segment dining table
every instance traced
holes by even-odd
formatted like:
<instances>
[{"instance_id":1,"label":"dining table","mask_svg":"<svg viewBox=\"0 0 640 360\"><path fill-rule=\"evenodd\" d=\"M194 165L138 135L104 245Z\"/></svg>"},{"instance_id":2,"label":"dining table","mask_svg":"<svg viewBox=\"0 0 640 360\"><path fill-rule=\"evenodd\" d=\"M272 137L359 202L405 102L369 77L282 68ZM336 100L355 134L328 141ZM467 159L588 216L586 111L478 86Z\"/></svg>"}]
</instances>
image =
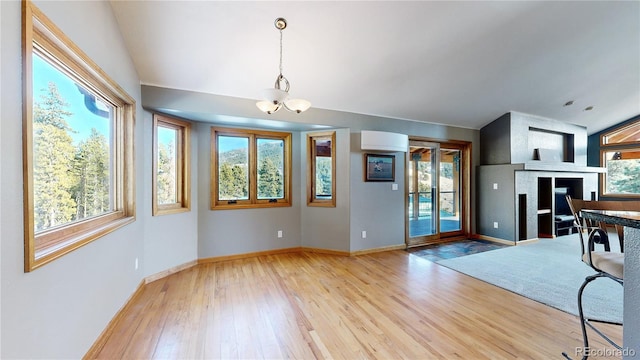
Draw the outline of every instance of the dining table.
<instances>
[{"instance_id":1,"label":"dining table","mask_svg":"<svg viewBox=\"0 0 640 360\"><path fill-rule=\"evenodd\" d=\"M583 218L597 222L602 222L607 224L624 226L624 271L623 276L624 280L623 311L623 341L621 353L623 359L636 359L640 358L640 211L591 210L582 209L581 212Z\"/></svg>"}]
</instances>

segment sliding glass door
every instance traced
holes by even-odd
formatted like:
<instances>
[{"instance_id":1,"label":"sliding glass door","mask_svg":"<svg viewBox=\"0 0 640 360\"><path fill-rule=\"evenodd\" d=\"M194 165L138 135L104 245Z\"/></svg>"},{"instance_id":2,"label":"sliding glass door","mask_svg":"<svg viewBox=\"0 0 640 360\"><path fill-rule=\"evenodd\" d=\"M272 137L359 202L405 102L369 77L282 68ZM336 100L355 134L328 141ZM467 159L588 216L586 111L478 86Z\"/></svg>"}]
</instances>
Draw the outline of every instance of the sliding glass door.
<instances>
[{"instance_id":1,"label":"sliding glass door","mask_svg":"<svg viewBox=\"0 0 640 360\"><path fill-rule=\"evenodd\" d=\"M411 140L407 173L407 237L406 241L408 246L413 246L439 242L452 237L459 237L464 235L466 222L464 221L466 196L465 191L465 178L464 159L468 154L468 145L452 143L440 143L425 141Z\"/></svg>"},{"instance_id":2,"label":"sliding glass door","mask_svg":"<svg viewBox=\"0 0 640 360\"><path fill-rule=\"evenodd\" d=\"M461 218L461 180L460 161L462 151L458 149L440 149L440 172L439 176L440 182L439 191L440 207L439 212L441 232L447 232L458 231L462 229Z\"/></svg>"},{"instance_id":3,"label":"sliding glass door","mask_svg":"<svg viewBox=\"0 0 640 360\"><path fill-rule=\"evenodd\" d=\"M436 165L438 164L439 145L434 143L429 143L424 142L417 144L410 144L409 179L409 192L408 196L409 238L418 238L435 234L439 232L437 211L438 207L438 169Z\"/></svg>"}]
</instances>

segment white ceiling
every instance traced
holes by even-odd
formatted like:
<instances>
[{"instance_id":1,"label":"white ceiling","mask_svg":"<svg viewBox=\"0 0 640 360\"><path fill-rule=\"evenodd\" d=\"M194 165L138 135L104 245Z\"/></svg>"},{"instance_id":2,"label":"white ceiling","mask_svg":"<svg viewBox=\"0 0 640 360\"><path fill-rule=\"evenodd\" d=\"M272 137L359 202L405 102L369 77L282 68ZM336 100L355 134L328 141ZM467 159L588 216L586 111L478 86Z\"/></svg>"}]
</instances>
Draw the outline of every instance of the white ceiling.
<instances>
[{"instance_id":1,"label":"white ceiling","mask_svg":"<svg viewBox=\"0 0 640 360\"><path fill-rule=\"evenodd\" d=\"M279 35L273 24L277 17L287 18L288 25L283 34L283 73L291 83L291 96L309 99L313 107L479 129L507 111L518 111L583 125L592 133L640 114L640 2L586 1L551 2L547 1L361 1L357 2L293 1L111 1L124 38L143 84L251 99L259 99L263 88L272 87L278 73ZM572 99L575 105L562 106Z\"/></svg>"}]
</instances>

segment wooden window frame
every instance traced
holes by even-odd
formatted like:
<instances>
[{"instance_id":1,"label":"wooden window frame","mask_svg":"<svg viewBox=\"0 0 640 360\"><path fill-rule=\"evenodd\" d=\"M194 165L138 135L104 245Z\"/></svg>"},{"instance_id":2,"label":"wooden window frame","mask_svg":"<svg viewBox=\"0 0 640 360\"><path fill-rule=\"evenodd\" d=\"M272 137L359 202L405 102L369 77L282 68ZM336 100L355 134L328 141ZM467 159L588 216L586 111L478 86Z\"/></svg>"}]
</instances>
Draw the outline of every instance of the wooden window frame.
<instances>
[{"instance_id":1,"label":"wooden window frame","mask_svg":"<svg viewBox=\"0 0 640 360\"><path fill-rule=\"evenodd\" d=\"M606 164L605 153L610 152L621 151L619 152L632 151L636 152L640 150L640 142L634 141L626 141L615 143L608 143L607 138L611 134L620 132L640 125L640 120L636 120L610 130L600 135L600 149L599 153L600 157L600 167L606 168ZM599 190L602 197L628 198L631 199L640 199L640 193L635 193L631 194L627 193L616 193L606 192L607 172L599 174L600 182Z\"/></svg>"},{"instance_id":2,"label":"wooden window frame","mask_svg":"<svg viewBox=\"0 0 640 360\"><path fill-rule=\"evenodd\" d=\"M307 205L313 207L336 207L336 131L330 131L328 132L317 132L307 134ZM331 141L331 163L332 171L331 176L332 180L331 199L327 199L317 198L316 193L316 149L315 142L318 140L325 140L327 139Z\"/></svg>"},{"instance_id":3,"label":"wooden window frame","mask_svg":"<svg viewBox=\"0 0 640 360\"><path fill-rule=\"evenodd\" d=\"M66 254L135 220L134 128L135 124L135 100L130 96L79 48L30 1L23 1L22 8L23 92L23 118L24 240L24 271L29 272ZM33 105L33 69L32 64L34 53L41 55L75 81L80 82L85 87L114 107L113 134L111 153L114 177L110 185L114 194L113 199L112 210L102 215L70 223L36 233L34 212ZM36 241L46 244L36 246Z\"/></svg>"},{"instance_id":4,"label":"wooden window frame","mask_svg":"<svg viewBox=\"0 0 640 360\"><path fill-rule=\"evenodd\" d=\"M211 127L211 171L210 175L211 189L211 210L218 210L243 209L256 208L291 207L291 162L291 133L260 130L233 128ZM217 148L218 144L218 136L226 136L245 137L249 139L248 157L249 163L249 187L248 191L249 195L248 199L228 200L220 200L218 190L218 168L219 160ZM258 167L257 158L257 139L267 139L282 140L284 145L283 153L284 177L284 194L283 198L271 199L258 199L257 180Z\"/></svg>"},{"instance_id":5,"label":"wooden window frame","mask_svg":"<svg viewBox=\"0 0 640 360\"><path fill-rule=\"evenodd\" d=\"M191 164L190 147L191 125L189 122L157 114L153 114L153 180L152 215L156 216L186 212L190 211L191 207L190 174ZM158 195L157 179L158 171L158 127L162 127L169 128L176 131L176 179L176 188L177 202L168 204L158 204Z\"/></svg>"}]
</instances>

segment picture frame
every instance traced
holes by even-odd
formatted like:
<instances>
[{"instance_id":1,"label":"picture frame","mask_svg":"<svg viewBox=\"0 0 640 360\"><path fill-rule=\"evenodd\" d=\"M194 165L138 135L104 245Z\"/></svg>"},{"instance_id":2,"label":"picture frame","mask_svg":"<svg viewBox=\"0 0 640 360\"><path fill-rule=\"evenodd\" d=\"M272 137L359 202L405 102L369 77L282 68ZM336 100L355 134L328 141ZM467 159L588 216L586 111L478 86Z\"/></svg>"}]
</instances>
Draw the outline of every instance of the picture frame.
<instances>
[{"instance_id":1,"label":"picture frame","mask_svg":"<svg viewBox=\"0 0 640 360\"><path fill-rule=\"evenodd\" d=\"M365 181L370 182L390 182L395 181L395 155L372 154L368 153L365 156Z\"/></svg>"}]
</instances>

